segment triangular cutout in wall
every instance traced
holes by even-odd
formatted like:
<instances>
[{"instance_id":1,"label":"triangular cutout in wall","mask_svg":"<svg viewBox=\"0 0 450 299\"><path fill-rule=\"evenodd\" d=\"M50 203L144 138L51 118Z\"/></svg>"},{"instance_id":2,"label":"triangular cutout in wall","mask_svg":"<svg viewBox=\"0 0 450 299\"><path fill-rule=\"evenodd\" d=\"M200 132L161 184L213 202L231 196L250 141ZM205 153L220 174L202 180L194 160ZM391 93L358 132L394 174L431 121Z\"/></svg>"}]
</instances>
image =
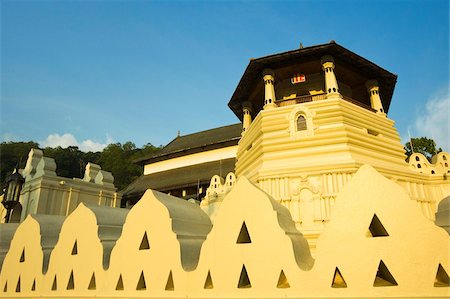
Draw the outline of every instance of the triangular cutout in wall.
<instances>
[{"instance_id":1,"label":"triangular cutout in wall","mask_svg":"<svg viewBox=\"0 0 450 299\"><path fill-rule=\"evenodd\" d=\"M247 272L245 265L243 265L240 276L238 284L238 288L251 288L251 283L249 278Z\"/></svg>"},{"instance_id":2,"label":"triangular cutout in wall","mask_svg":"<svg viewBox=\"0 0 450 299\"><path fill-rule=\"evenodd\" d=\"M251 243L251 239L249 234L248 231L245 221L244 221L241 227L241 228L237 241L238 245L239 244Z\"/></svg>"},{"instance_id":3,"label":"triangular cutout in wall","mask_svg":"<svg viewBox=\"0 0 450 299\"><path fill-rule=\"evenodd\" d=\"M51 290L53 291L57 290L57 278L55 274L54 279L52 285L52 286Z\"/></svg>"},{"instance_id":4,"label":"triangular cutout in wall","mask_svg":"<svg viewBox=\"0 0 450 299\"><path fill-rule=\"evenodd\" d=\"M72 270L70 275L68 283L66 289L69 290L73 290L74 288L74 279L73 270Z\"/></svg>"},{"instance_id":5,"label":"triangular cutout in wall","mask_svg":"<svg viewBox=\"0 0 450 299\"><path fill-rule=\"evenodd\" d=\"M144 236L143 237L140 245L139 250L145 250L150 249L149 241L148 240L147 234L148 233L144 232Z\"/></svg>"},{"instance_id":6,"label":"triangular cutout in wall","mask_svg":"<svg viewBox=\"0 0 450 299\"><path fill-rule=\"evenodd\" d=\"M174 285L172 271L170 271L167 281L165 288L166 291L174 291Z\"/></svg>"},{"instance_id":7,"label":"triangular cutout in wall","mask_svg":"<svg viewBox=\"0 0 450 299\"><path fill-rule=\"evenodd\" d=\"M343 277L338 268L339 267L336 267L333 278L332 284L332 288L347 288L347 285Z\"/></svg>"},{"instance_id":8,"label":"triangular cutout in wall","mask_svg":"<svg viewBox=\"0 0 450 299\"><path fill-rule=\"evenodd\" d=\"M449 287L450 285L450 280L448 275L444 268L443 268L441 264L439 264L436 276L435 278L434 287Z\"/></svg>"},{"instance_id":9,"label":"triangular cutout in wall","mask_svg":"<svg viewBox=\"0 0 450 299\"><path fill-rule=\"evenodd\" d=\"M381 260L379 264L376 276L373 285L375 287L393 286L397 286L398 285L396 281L382 260Z\"/></svg>"},{"instance_id":10,"label":"triangular cutout in wall","mask_svg":"<svg viewBox=\"0 0 450 299\"><path fill-rule=\"evenodd\" d=\"M90 280L88 287L88 290L94 290L96 289L96 285L95 272L93 272L93 273Z\"/></svg>"},{"instance_id":11,"label":"triangular cutout in wall","mask_svg":"<svg viewBox=\"0 0 450 299\"><path fill-rule=\"evenodd\" d=\"M20 264L21 263L25 262L25 248L24 248L21 254L20 260Z\"/></svg>"},{"instance_id":12,"label":"triangular cutout in wall","mask_svg":"<svg viewBox=\"0 0 450 299\"><path fill-rule=\"evenodd\" d=\"M278 281L277 286L277 288L290 288L290 285L287 279L283 270L281 270Z\"/></svg>"},{"instance_id":13,"label":"triangular cutout in wall","mask_svg":"<svg viewBox=\"0 0 450 299\"><path fill-rule=\"evenodd\" d=\"M18 280L16 285L16 289L15 292L20 292L21 290L21 279L19 274Z\"/></svg>"},{"instance_id":14,"label":"triangular cutout in wall","mask_svg":"<svg viewBox=\"0 0 450 299\"><path fill-rule=\"evenodd\" d=\"M7 292L8 286L7 287L7 282L6 280L4 287L3 292Z\"/></svg>"},{"instance_id":15,"label":"triangular cutout in wall","mask_svg":"<svg viewBox=\"0 0 450 299\"><path fill-rule=\"evenodd\" d=\"M124 290L124 286L122 276L120 273L116 286L116 288L114 289L119 290Z\"/></svg>"},{"instance_id":16,"label":"triangular cutout in wall","mask_svg":"<svg viewBox=\"0 0 450 299\"><path fill-rule=\"evenodd\" d=\"M31 291L35 291L36 289L36 279L34 279L33 282L32 286Z\"/></svg>"},{"instance_id":17,"label":"triangular cutout in wall","mask_svg":"<svg viewBox=\"0 0 450 299\"><path fill-rule=\"evenodd\" d=\"M205 281L204 288L205 289L213 289L214 287L212 279L210 272L209 270L207 276L207 277Z\"/></svg>"},{"instance_id":18,"label":"triangular cutout in wall","mask_svg":"<svg viewBox=\"0 0 450 299\"><path fill-rule=\"evenodd\" d=\"M379 219L375 213L374 215L371 222L369 226L368 236L371 237L382 237L389 236L388 232L387 231L384 227Z\"/></svg>"},{"instance_id":19,"label":"triangular cutout in wall","mask_svg":"<svg viewBox=\"0 0 450 299\"><path fill-rule=\"evenodd\" d=\"M76 239L72 249L71 255L77 255L78 251L77 246L77 241Z\"/></svg>"},{"instance_id":20,"label":"triangular cutout in wall","mask_svg":"<svg viewBox=\"0 0 450 299\"><path fill-rule=\"evenodd\" d=\"M136 290L146 290L146 284L144 275L143 271L142 271L136 287Z\"/></svg>"}]
</instances>

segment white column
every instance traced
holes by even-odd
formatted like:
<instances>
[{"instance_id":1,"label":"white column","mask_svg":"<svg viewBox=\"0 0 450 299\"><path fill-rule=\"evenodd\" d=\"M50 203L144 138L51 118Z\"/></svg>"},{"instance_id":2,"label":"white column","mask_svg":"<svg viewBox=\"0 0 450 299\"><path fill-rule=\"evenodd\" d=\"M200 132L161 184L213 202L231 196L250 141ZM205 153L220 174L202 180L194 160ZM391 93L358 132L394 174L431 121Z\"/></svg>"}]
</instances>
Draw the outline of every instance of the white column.
<instances>
[{"instance_id":1,"label":"white column","mask_svg":"<svg viewBox=\"0 0 450 299\"><path fill-rule=\"evenodd\" d=\"M325 74L325 82L326 94L327 92L326 98L342 98L341 94L339 93L339 89L337 81L335 75L334 70L335 66L334 63L334 59L330 56L328 55L321 58L322 68Z\"/></svg>"},{"instance_id":2,"label":"white column","mask_svg":"<svg viewBox=\"0 0 450 299\"><path fill-rule=\"evenodd\" d=\"M252 110L251 106L252 107L250 102L244 102L242 105L243 116L243 120L242 137L248 129L251 124L252 120L251 114Z\"/></svg>"},{"instance_id":3,"label":"white column","mask_svg":"<svg viewBox=\"0 0 450 299\"><path fill-rule=\"evenodd\" d=\"M269 69L265 69L263 72L263 77L265 88L265 96L263 109L265 110L267 109L271 109L276 107L275 101L276 99L274 87L274 73L273 71Z\"/></svg>"},{"instance_id":4,"label":"white column","mask_svg":"<svg viewBox=\"0 0 450 299\"><path fill-rule=\"evenodd\" d=\"M371 107L375 110L376 110L376 113L386 116L385 112L384 111L379 93L379 86L377 81L375 80L368 80L366 83L367 90L369 94L370 98Z\"/></svg>"}]
</instances>

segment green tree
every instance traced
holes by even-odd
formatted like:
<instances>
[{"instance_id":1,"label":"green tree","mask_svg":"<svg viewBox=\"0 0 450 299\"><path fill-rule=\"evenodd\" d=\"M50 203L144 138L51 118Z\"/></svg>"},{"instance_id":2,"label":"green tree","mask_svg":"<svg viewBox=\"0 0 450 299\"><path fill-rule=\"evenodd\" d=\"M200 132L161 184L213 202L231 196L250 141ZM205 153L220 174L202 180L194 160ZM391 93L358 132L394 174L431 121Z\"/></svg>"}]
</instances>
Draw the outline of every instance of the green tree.
<instances>
[{"instance_id":1,"label":"green tree","mask_svg":"<svg viewBox=\"0 0 450 299\"><path fill-rule=\"evenodd\" d=\"M12 172L18 163L19 168L24 168L27 160L28 154L31 148L38 148L38 144L32 141L27 142L2 142L0 145L0 164L1 170L0 177L1 185L0 190L2 190L7 176L12 173Z\"/></svg>"},{"instance_id":2,"label":"green tree","mask_svg":"<svg viewBox=\"0 0 450 299\"><path fill-rule=\"evenodd\" d=\"M64 148L59 146L55 148L46 147L43 151L44 156L49 157L54 159L57 166L56 172L58 176L70 178L80 178L83 176L84 172L85 161L82 159L83 153L75 146L71 146Z\"/></svg>"},{"instance_id":3,"label":"green tree","mask_svg":"<svg viewBox=\"0 0 450 299\"><path fill-rule=\"evenodd\" d=\"M104 170L112 172L115 180L115 186L120 190L122 189L142 174L143 171L141 167L137 165L132 163L132 158L137 151L135 144L131 142L127 142L122 145L121 143L110 144L101 152L100 157L98 161L102 168Z\"/></svg>"},{"instance_id":4,"label":"green tree","mask_svg":"<svg viewBox=\"0 0 450 299\"><path fill-rule=\"evenodd\" d=\"M133 163L134 160L143 156L147 156L159 150L162 147L156 147L149 143L145 145L141 148L137 148L133 142L127 142L123 144L117 143L108 145L102 152L81 152L77 146L70 146L66 148L58 147L55 148L47 147L43 149L44 156L49 157L54 159L57 166L56 172L58 176L72 178L82 178L84 175L85 167L89 161L100 165L103 170L112 172L115 179L115 186L120 190L124 188L134 180L141 175L143 171L142 167ZM28 154L31 148L39 148L38 144L34 142L2 142L0 146L1 182L3 186L6 176L11 173L18 162L20 161L20 169L25 167Z\"/></svg>"},{"instance_id":5,"label":"green tree","mask_svg":"<svg viewBox=\"0 0 450 299\"><path fill-rule=\"evenodd\" d=\"M412 153L419 153L423 154L431 163L431 157L436 154L440 152L442 152L442 148L440 148L436 149L436 144L434 140L433 139L429 139L426 137L420 137L418 138L411 138L411 140L406 143L404 147L407 157L408 160ZM412 147L411 145L412 142Z\"/></svg>"},{"instance_id":6,"label":"green tree","mask_svg":"<svg viewBox=\"0 0 450 299\"><path fill-rule=\"evenodd\" d=\"M133 157L133 160L139 159L139 158L153 155L154 154L160 150L161 150L162 146L157 147L151 144L152 143L147 143L141 148L136 151Z\"/></svg>"},{"instance_id":7,"label":"green tree","mask_svg":"<svg viewBox=\"0 0 450 299\"><path fill-rule=\"evenodd\" d=\"M115 180L115 185L120 191L140 176L144 172L141 166L134 164L133 161L145 155L150 155L161 149L161 147L156 147L149 143L148 143L141 148L137 148L133 142L129 141L123 144L117 143L108 145L101 153L98 162L102 169L108 171L112 172Z\"/></svg>"}]
</instances>

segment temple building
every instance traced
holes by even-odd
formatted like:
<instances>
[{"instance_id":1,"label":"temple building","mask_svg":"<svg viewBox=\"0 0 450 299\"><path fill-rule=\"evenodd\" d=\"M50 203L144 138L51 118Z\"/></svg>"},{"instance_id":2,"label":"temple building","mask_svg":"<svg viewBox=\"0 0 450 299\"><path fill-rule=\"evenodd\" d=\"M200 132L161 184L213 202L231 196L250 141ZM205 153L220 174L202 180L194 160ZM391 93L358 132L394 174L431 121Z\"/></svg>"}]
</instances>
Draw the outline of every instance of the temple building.
<instances>
[{"instance_id":1,"label":"temple building","mask_svg":"<svg viewBox=\"0 0 450 299\"><path fill-rule=\"evenodd\" d=\"M212 176L217 175L223 176L230 172L234 172L236 152L241 135L242 125L240 123L183 136L178 136L155 155L137 160L136 163L143 166L144 171L143 175L123 190L122 207L129 207L134 205L147 189L152 189L187 199L201 200L206 194Z\"/></svg>"},{"instance_id":2,"label":"temple building","mask_svg":"<svg viewBox=\"0 0 450 299\"><path fill-rule=\"evenodd\" d=\"M74 204L59 205L57 209L72 213L31 213L20 223L0 224L0 297L8 298L321 298L448 298L450 294L450 229L450 182L449 153L441 152L428 161L423 155L415 153L407 160L399 135L388 115L397 76L332 41L326 44L303 48L251 60L228 104L240 123L177 137L156 154L137 161L144 169L144 174L124 190L120 209L117 204L120 197L95 203L96 194L79 194ZM86 170L83 186L114 191L111 178L94 166ZM21 173L38 178L47 171L53 176L51 163L43 159Z\"/></svg>"},{"instance_id":3,"label":"temple building","mask_svg":"<svg viewBox=\"0 0 450 299\"><path fill-rule=\"evenodd\" d=\"M448 153L438 153L431 164L422 154L414 154L407 163L403 146L393 120L387 118L397 76L332 41L330 43L298 49L251 60L228 104L241 123L183 136L178 136L154 156L137 161L144 167L144 174L123 191L123 206L132 206L148 188L171 194L181 198L202 200L202 206L211 213L218 207L217 201L221 196L227 175L230 171L237 177L244 176L289 209L297 227L305 235L314 251L316 239L331 216L331 211L338 193L362 165L369 164L381 173L401 186L417 203L426 217L433 220L439 202L450 194ZM214 201L214 208L207 206Z\"/></svg>"},{"instance_id":4,"label":"temple building","mask_svg":"<svg viewBox=\"0 0 450 299\"><path fill-rule=\"evenodd\" d=\"M13 186L10 184L8 189L0 198L0 223L20 223L30 214L57 215L66 216L73 212L80 203L91 204L102 206L116 207L120 206L121 196L117 191L114 185L114 178L112 173L102 170L100 166L93 163L88 163L85 168L85 172L83 178L73 178L61 177L56 174L56 170L57 166L53 158L45 157L42 150L36 149L31 149L24 169L17 169L13 176L17 176L21 178L22 182L21 186ZM14 205L9 209L5 208L9 205Z\"/></svg>"}]
</instances>

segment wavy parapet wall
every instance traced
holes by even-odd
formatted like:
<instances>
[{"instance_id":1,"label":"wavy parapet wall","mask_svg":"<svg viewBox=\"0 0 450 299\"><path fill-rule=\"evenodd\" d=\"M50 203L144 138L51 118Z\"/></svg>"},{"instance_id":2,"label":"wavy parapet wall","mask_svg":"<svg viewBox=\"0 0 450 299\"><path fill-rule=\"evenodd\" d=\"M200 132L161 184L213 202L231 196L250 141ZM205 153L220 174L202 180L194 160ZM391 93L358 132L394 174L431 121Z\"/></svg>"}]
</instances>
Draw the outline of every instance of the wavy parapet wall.
<instances>
[{"instance_id":1,"label":"wavy parapet wall","mask_svg":"<svg viewBox=\"0 0 450 299\"><path fill-rule=\"evenodd\" d=\"M445 298L449 292L449 237L446 231L428 220L400 186L381 175L370 166L363 166L338 195L332 217L318 240L315 260L311 255L308 245L302 234L296 229L288 210L244 177L239 178L235 186L224 198L212 225L208 215L197 205L159 192L148 190L137 204L130 210L91 206L80 204L73 213L66 218L57 216L30 216L17 227L2 229L10 235L1 236L2 246L9 246L0 273L0 293L2 298L30 297L87 298L93 297L118 298L225 298L293 298L404 297Z\"/></svg>"},{"instance_id":2,"label":"wavy parapet wall","mask_svg":"<svg viewBox=\"0 0 450 299\"><path fill-rule=\"evenodd\" d=\"M450 157L449 153L445 152L440 152L432 157L431 164L428 160L423 154L419 153L414 153L410 156L408 160L409 168L417 172L425 174L434 175L441 175L450 176Z\"/></svg>"}]
</instances>

